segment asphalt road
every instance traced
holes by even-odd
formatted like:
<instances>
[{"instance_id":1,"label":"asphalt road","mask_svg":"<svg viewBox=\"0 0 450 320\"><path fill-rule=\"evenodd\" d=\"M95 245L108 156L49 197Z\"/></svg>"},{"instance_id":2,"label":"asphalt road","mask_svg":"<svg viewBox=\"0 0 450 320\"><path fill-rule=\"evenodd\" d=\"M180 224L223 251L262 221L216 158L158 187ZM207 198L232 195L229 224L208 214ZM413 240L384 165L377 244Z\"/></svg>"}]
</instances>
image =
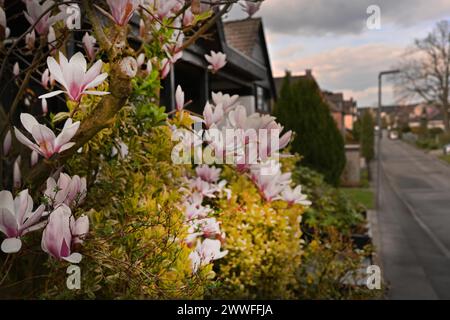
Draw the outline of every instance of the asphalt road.
<instances>
[{"instance_id":1,"label":"asphalt road","mask_svg":"<svg viewBox=\"0 0 450 320\"><path fill-rule=\"evenodd\" d=\"M389 288L388 299L450 299L450 167L419 150L401 141L382 138L382 144L381 161L382 165L381 174L381 196L380 209L377 214L380 251L383 272Z\"/></svg>"}]
</instances>

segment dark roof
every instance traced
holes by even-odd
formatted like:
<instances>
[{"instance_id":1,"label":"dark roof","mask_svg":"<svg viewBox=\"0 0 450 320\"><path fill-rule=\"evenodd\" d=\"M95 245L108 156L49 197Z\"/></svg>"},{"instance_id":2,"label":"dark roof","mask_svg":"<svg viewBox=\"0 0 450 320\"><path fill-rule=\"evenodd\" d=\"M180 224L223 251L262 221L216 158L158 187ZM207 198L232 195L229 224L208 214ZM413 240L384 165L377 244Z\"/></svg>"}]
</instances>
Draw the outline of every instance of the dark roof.
<instances>
[{"instance_id":1,"label":"dark roof","mask_svg":"<svg viewBox=\"0 0 450 320\"><path fill-rule=\"evenodd\" d=\"M249 57L253 57L253 52L255 48L258 43L259 37L259 32L261 25L261 18L255 18L253 19L249 19L233 21L228 21L224 22L224 29L226 40L228 45L239 51Z\"/></svg>"},{"instance_id":2,"label":"dark roof","mask_svg":"<svg viewBox=\"0 0 450 320\"><path fill-rule=\"evenodd\" d=\"M220 29L223 33L224 43L224 51L232 62L233 57L241 55L249 60L250 63L240 60L239 66L245 70L252 64L263 69L265 74L258 83L258 84L270 89L272 97L276 100L277 96L277 93L272 73L271 62L268 51L267 46L263 23L261 18L247 18L249 19L230 21L219 21L218 24L223 26L218 28L220 34Z\"/></svg>"},{"instance_id":3,"label":"dark roof","mask_svg":"<svg viewBox=\"0 0 450 320\"><path fill-rule=\"evenodd\" d=\"M283 85L284 77L275 77L274 80L277 92L279 95L282 85ZM291 83L296 81L305 79L308 76L304 75L300 75L298 76L291 76Z\"/></svg>"}]
</instances>

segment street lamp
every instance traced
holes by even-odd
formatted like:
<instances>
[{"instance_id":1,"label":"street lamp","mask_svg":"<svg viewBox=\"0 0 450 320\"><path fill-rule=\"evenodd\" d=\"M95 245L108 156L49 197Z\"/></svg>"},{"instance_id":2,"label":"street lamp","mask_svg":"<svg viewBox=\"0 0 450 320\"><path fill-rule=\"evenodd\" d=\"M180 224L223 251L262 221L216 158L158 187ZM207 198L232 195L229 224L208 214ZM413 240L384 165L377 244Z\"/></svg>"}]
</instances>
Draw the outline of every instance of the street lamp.
<instances>
[{"instance_id":1,"label":"street lamp","mask_svg":"<svg viewBox=\"0 0 450 320\"><path fill-rule=\"evenodd\" d=\"M377 124L378 128L377 151L377 188L376 209L380 211L380 205L381 197L380 199L381 183L381 143L382 135L381 120L382 98L382 77L386 75L390 75L400 73L400 70L390 70L386 71L379 72L378 79L378 101Z\"/></svg>"}]
</instances>

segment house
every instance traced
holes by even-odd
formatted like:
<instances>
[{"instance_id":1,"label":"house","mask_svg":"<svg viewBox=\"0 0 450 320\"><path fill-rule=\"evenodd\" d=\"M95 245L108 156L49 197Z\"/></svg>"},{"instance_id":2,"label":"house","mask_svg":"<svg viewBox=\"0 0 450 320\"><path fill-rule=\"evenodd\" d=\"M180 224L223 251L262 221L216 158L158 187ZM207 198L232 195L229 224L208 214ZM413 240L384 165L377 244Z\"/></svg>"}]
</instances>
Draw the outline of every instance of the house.
<instances>
[{"instance_id":1,"label":"house","mask_svg":"<svg viewBox=\"0 0 450 320\"><path fill-rule=\"evenodd\" d=\"M445 129L444 121L444 117L440 108L440 107L434 104L424 103L412 103L414 104L398 105L394 105L382 106L381 113L381 117L384 123L393 128L401 128L405 127L416 128L421 127L425 121L428 129L435 128ZM378 109L374 108L375 112Z\"/></svg>"},{"instance_id":2,"label":"house","mask_svg":"<svg viewBox=\"0 0 450 320\"><path fill-rule=\"evenodd\" d=\"M330 107L330 109L338 127L344 136L347 130L352 130L356 114L357 104L352 98L345 100L343 93L340 92L336 93L328 91L323 91L323 94Z\"/></svg>"},{"instance_id":3,"label":"house","mask_svg":"<svg viewBox=\"0 0 450 320\"><path fill-rule=\"evenodd\" d=\"M232 95L240 95L239 103L245 106L249 113L257 112L264 113L270 113L277 96L265 37L263 23L260 17L242 20L224 22L219 20L207 33L206 37L201 38L183 52L183 56L176 64L162 84L161 99L161 104L167 107L168 111L173 110L175 105L174 96L177 85L181 86L185 92L187 101L193 101L187 108L196 113L202 113L205 103L211 99L211 92L221 92ZM227 65L215 74L209 72L207 62L203 56L212 50L224 52L227 56Z\"/></svg>"},{"instance_id":4,"label":"house","mask_svg":"<svg viewBox=\"0 0 450 320\"><path fill-rule=\"evenodd\" d=\"M345 137L347 130L352 130L354 121L356 116L357 107L357 103L351 98L345 101L343 93L334 93L330 91L321 90L322 96L327 103L330 109L330 111L339 129L344 137ZM304 75L291 76L291 82L293 83L300 80L308 78L316 82L317 86L320 88L315 78L312 73L313 70L307 69ZM278 94L280 92L284 77L275 78L275 82Z\"/></svg>"}]
</instances>

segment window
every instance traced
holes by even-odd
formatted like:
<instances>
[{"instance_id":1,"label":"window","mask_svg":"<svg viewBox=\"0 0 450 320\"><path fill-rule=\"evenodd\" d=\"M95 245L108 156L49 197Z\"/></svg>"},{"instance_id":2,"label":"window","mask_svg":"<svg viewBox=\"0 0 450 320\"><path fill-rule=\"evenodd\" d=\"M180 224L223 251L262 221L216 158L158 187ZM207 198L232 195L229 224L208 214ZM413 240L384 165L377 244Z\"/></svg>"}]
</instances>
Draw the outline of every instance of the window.
<instances>
[{"instance_id":1,"label":"window","mask_svg":"<svg viewBox=\"0 0 450 320\"><path fill-rule=\"evenodd\" d=\"M264 89L262 87L258 86L256 88L256 107L257 111L262 112L269 112L267 103L265 99Z\"/></svg>"}]
</instances>

